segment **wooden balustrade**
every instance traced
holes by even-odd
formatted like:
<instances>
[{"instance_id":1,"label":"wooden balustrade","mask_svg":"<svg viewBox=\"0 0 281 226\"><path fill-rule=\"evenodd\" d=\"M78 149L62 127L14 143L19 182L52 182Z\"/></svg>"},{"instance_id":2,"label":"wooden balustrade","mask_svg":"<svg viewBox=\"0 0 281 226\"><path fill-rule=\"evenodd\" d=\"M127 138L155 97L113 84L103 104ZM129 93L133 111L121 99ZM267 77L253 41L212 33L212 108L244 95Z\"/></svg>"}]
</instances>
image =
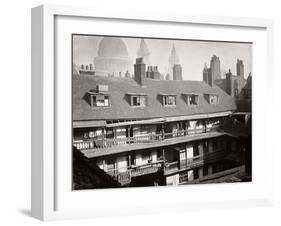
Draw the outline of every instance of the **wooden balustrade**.
<instances>
[{"instance_id":1,"label":"wooden balustrade","mask_svg":"<svg viewBox=\"0 0 281 226\"><path fill-rule=\"evenodd\" d=\"M214 162L221 159L226 155L226 151L222 150L218 150L220 151L217 151L205 153L203 155L199 155L192 158L182 160L170 163L166 163L165 165L167 172L169 172L181 169L194 168L204 165L204 164Z\"/></svg>"},{"instance_id":2,"label":"wooden balustrade","mask_svg":"<svg viewBox=\"0 0 281 226\"><path fill-rule=\"evenodd\" d=\"M161 160L154 162L136 166L131 166L130 168L116 169L110 170L105 172L108 174L116 179L117 179L119 174L122 174L129 171L130 177L134 177L155 173L163 170L163 165L164 163L166 173L174 173L180 170L192 169L193 168L200 167L205 164L208 163L214 162L223 158L226 154L226 152L222 150L221 150L219 151L218 151L206 153L204 155L196 156L195 157L183 160L171 162L165 162L165 165L163 160Z\"/></svg>"},{"instance_id":3,"label":"wooden balustrade","mask_svg":"<svg viewBox=\"0 0 281 226\"><path fill-rule=\"evenodd\" d=\"M144 175L158 172L158 171L162 170L163 166L163 160L155 162L146 164L145 164L138 166L131 166L130 168L114 169L106 171L104 172L111 176L117 179L119 174L130 171L131 178L132 177L140 176ZM120 172L121 171L123 172Z\"/></svg>"},{"instance_id":4,"label":"wooden balustrade","mask_svg":"<svg viewBox=\"0 0 281 226\"><path fill-rule=\"evenodd\" d=\"M143 135L136 136L132 137L116 138L112 138L96 139L81 141L74 141L74 145L77 149L81 150L85 150L102 148L106 148L111 147L117 145L121 145L140 144L156 142L161 140L170 139L177 137L188 136L188 135L217 131L219 126L214 126L211 128L205 128L207 127L194 129L180 130L174 132L155 134L154 133Z\"/></svg>"}]
</instances>

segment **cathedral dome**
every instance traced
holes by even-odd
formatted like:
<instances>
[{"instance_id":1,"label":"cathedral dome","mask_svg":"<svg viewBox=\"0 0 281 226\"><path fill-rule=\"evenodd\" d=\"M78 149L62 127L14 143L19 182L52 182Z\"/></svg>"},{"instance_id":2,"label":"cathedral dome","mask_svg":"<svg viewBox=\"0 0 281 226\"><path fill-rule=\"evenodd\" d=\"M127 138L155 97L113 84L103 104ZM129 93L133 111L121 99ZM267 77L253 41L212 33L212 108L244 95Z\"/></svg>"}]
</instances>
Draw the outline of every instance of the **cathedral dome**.
<instances>
[{"instance_id":1,"label":"cathedral dome","mask_svg":"<svg viewBox=\"0 0 281 226\"><path fill-rule=\"evenodd\" d=\"M95 70L95 74L97 75L106 76L121 77L125 77L125 73L130 70L132 66L128 54L127 48L125 44L120 38L106 37L100 41L100 42L98 50L98 53L94 60Z\"/></svg>"},{"instance_id":2,"label":"cathedral dome","mask_svg":"<svg viewBox=\"0 0 281 226\"><path fill-rule=\"evenodd\" d=\"M128 56L127 48L124 42L119 38L106 37L102 39L99 45L98 54L99 57L114 57L127 58Z\"/></svg>"}]
</instances>

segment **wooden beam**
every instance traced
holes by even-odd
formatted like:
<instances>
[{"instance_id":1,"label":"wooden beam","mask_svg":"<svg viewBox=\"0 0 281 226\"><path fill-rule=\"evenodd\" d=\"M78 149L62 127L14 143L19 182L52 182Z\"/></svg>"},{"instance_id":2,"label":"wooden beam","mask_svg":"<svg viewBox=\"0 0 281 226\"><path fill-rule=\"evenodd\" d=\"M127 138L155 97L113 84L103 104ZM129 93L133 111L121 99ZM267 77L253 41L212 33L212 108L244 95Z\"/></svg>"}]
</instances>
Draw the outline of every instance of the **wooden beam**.
<instances>
[{"instance_id":1,"label":"wooden beam","mask_svg":"<svg viewBox=\"0 0 281 226\"><path fill-rule=\"evenodd\" d=\"M131 166L131 154L129 152L128 161L128 165L130 169Z\"/></svg>"},{"instance_id":2,"label":"wooden beam","mask_svg":"<svg viewBox=\"0 0 281 226\"><path fill-rule=\"evenodd\" d=\"M80 128L95 127L105 127L106 125L106 121L73 121L73 128Z\"/></svg>"},{"instance_id":3,"label":"wooden beam","mask_svg":"<svg viewBox=\"0 0 281 226\"><path fill-rule=\"evenodd\" d=\"M165 150L166 149L162 148L163 162L163 171L165 175L165 160L166 162L165 157Z\"/></svg>"}]
</instances>

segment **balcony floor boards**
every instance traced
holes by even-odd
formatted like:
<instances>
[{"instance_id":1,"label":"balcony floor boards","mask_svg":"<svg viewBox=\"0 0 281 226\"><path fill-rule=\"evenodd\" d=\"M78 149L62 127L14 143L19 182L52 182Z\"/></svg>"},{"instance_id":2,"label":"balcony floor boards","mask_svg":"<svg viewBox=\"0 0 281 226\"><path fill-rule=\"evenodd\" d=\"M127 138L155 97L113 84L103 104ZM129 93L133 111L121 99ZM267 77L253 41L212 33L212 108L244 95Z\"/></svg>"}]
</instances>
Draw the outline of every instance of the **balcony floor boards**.
<instances>
[{"instance_id":1,"label":"balcony floor boards","mask_svg":"<svg viewBox=\"0 0 281 226\"><path fill-rule=\"evenodd\" d=\"M147 149L149 148L162 147L192 141L211 138L226 135L231 135L227 133L215 131L215 132L202 133L183 136L180 137L168 138L164 140L155 141L150 143L132 144L116 145L111 147L103 148L98 148L85 150L81 150L81 151L87 158L91 158L109 155L116 154L124 152L128 152L136 150Z\"/></svg>"}]
</instances>

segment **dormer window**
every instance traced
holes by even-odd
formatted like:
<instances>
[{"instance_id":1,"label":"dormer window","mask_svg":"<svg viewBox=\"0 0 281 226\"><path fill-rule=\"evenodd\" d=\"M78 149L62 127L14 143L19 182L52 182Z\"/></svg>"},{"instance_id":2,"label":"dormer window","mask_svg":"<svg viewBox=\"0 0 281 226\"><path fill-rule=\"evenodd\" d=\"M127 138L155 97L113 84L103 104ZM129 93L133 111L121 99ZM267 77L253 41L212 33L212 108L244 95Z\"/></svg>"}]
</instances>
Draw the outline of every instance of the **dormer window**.
<instances>
[{"instance_id":1,"label":"dormer window","mask_svg":"<svg viewBox=\"0 0 281 226\"><path fill-rule=\"evenodd\" d=\"M96 89L90 90L88 93L88 94L90 98L90 103L92 107L106 107L110 106L109 98L110 94L108 92L108 86L106 85L97 85Z\"/></svg>"},{"instance_id":2,"label":"dormer window","mask_svg":"<svg viewBox=\"0 0 281 226\"><path fill-rule=\"evenodd\" d=\"M195 106L199 104L199 95L197 94L182 94L185 96L186 102L188 106Z\"/></svg>"},{"instance_id":3,"label":"dormer window","mask_svg":"<svg viewBox=\"0 0 281 226\"><path fill-rule=\"evenodd\" d=\"M176 106L176 96L178 95L174 94L160 94L162 97L162 102L163 106Z\"/></svg>"},{"instance_id":4,"label":"dormer window","mask_svg":"<svg viewBox=\"0 0 281 226\"><path fill-rule=\"evenodd\" d=\"M143 93L127 93L128 96L129 94L130 100L130 105L133 107L146 107L147 105L147 95Z\"/></svg>"},{"instance_id":5,"label":"dormer window","mask_svg":"<svg viewBox=\"0 0 281 226\"><path fill-rule=\"evenodd\" d=\"M108 107L109 105L109 95L101 94L103 95L92 95L92 106L97 107Z\"/></svg>"},{"instance_id":6,"label":"dormer window","mask_svg":"<svg viewBox=\"0 0 281 226\"><path fill-rule=\"evenodd\" d=\"M219 96L216 94L205 94L210 105L211 104L218 104L219 102Z\"/></svg>"}]
</instances>

